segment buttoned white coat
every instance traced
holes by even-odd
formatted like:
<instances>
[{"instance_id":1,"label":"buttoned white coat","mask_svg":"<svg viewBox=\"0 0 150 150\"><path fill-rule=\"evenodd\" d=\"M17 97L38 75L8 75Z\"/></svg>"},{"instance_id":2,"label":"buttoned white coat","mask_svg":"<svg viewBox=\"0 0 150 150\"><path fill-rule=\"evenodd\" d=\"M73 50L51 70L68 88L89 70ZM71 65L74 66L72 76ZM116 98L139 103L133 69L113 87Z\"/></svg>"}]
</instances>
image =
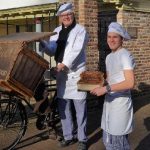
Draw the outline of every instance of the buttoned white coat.
<instances>
[{"instance_id":1,"label":"buttoned white coat","mask_svg":"<svg viewBox=\"0 0 150 150\"><path fill-rule=\"evenodd\" d=\"M86 92L82 92L77 90L77 82L80 78L80 74L87 69L86 68L85 64L86 62L86 57L85 50L88 40L88 36L86 31L84 27L78 24L76 24L76 26L70 31L66 46L64 55L62 63L66 65L68 69L69 70L60 71L57 75L57 95L59 98L70 99L77 99L75 100L85 99L86 97ZM59 26L54 31L54 32L58 33L52 36L51 35L48 45L48 52L50 56L54 55L56 51L57 45L56 41L57 41L59 34L62 28L62 26Z\"/></svg>"}]
</instances>

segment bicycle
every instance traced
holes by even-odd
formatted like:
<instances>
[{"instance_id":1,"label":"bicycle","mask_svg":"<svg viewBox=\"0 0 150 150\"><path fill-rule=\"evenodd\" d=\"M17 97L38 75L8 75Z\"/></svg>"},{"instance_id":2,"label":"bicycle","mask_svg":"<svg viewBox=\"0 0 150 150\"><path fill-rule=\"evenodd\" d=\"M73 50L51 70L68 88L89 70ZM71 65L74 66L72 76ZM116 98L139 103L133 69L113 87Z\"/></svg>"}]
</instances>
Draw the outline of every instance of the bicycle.
<instances>
[{"instance_id":1,"label":"bicycle","mask_svg":"<svg viewBox=\"0 0 150 150\"><path fill-rule=\"evenodd\" d=\"M0 134L1 148L4 150L11 150L18 144L21 139L25 134L27 129L28 121L27 110L26 112L25 104L32 110L34 109L32 105L30 104L28 100L27 100L21 95L15 92L8 92L4 90L1 90L0 93ZM48 127L49 134L50 133L52 129L54 131L56 136L57 136L57 129L56 125L59 121L59 117L55 107L52 107L51 110L52 111L45 114L34 113L36 114L38 118L36 124L37 128L40 129L40 130L45 128ZM56 88L55 87L53 88L49 88L48 91L49 92L56 92ZM52 102L54 102L56 98L56 93L55 93L52 99ZM38 128L38 123L41 123L40 127L42 128ZM40 118L43 114L44 115L44 119ZM42 125L44 126L41 127L41 124ZM52 87L53 86L55 85L51 85ZM48 85L47 86L51 87ZM7 147L6 145L7 142Z\"/></svg>"}]
</instances>

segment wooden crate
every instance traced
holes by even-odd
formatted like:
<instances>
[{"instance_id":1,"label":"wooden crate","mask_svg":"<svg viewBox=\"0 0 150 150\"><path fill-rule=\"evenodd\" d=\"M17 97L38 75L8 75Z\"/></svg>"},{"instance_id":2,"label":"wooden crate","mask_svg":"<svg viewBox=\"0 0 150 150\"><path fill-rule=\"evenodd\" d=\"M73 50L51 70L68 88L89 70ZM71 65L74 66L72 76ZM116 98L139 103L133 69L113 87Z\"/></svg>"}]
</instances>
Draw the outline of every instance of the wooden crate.
<instances>
[{"instance_id":1,"label":"wooden crate","mask_svg":"<svg viewBox=\"0 0 150 150\"><path fill-rule=\"evenodd\" d=\"M1 36L0 39L0 85L8 90L12 91L12 90L17 92L25 96L32 97L36 88L38 84L42 78L45 71L49 67L49 63L43 58L36 53L33 48L33 46L35 42L40 40L41 39L46 38L56 33L44 32L40 33L36 32L22 32L24 33L19 33L13 34L6 36Z\"/></svg>"}]
</instances>

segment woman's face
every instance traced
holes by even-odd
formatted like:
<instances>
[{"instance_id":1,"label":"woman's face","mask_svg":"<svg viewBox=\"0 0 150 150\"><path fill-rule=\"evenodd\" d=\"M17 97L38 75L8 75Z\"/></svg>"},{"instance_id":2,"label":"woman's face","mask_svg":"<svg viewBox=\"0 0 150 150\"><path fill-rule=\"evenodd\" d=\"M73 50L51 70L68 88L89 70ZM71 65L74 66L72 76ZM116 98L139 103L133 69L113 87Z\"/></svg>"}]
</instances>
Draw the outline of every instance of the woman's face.
<instances>
[{"instance_id":1,"label":"woman's face","mask_svg":"<svg viewBox=\"0 0 150 150\"><path fill-rule=\"evenodd\" d=\"M119 34L112 32L108 32L107 37L107 42L109 46L112 51L115 51L121 48L122 47L123 39Z\"/></svg>"},{"instance_id":2,"label":"woman's face","mask_svg":"<svg viewBox=\"0 0 150 150\"><path fill-rule=\"evenodd\" d=\"M59 16L59 18L60 22L64 24L65 27L67 27L71 25L74 19L74 16L73 12L65 12L63 13Z\"/></svg>"}]
</instances>

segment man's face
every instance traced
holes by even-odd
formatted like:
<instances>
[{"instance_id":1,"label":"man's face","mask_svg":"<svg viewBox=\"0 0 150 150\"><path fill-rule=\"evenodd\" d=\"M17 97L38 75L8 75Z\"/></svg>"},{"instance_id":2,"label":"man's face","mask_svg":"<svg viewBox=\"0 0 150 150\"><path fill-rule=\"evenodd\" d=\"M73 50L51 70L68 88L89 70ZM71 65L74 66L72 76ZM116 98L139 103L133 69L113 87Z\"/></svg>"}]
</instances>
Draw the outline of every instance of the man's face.
<instances>
[{"instance_id":1,"label":"man's face","mask_svg":"<svg viewBox=\"0 0 150 150\"><path fill-rule=\"evenodd\" d=\"M74 19L74 14L71 12L63 12L65 13L61 13L61 15L59 17L60 22L63 23L65 27L67 27L71 25Z\"/></svg>"},{"instance_id":2,"label":"man's face","mask_svg":"<svg viewBox=\"0 0 150 150\"><path fill-rule=\"evenodd\" d=\"M115 51L121 48L122 47L123 39L119 34L113 32L109 32L107 35L107 42L109 46L112 51Z\"/></svg>"}]
</instances>

